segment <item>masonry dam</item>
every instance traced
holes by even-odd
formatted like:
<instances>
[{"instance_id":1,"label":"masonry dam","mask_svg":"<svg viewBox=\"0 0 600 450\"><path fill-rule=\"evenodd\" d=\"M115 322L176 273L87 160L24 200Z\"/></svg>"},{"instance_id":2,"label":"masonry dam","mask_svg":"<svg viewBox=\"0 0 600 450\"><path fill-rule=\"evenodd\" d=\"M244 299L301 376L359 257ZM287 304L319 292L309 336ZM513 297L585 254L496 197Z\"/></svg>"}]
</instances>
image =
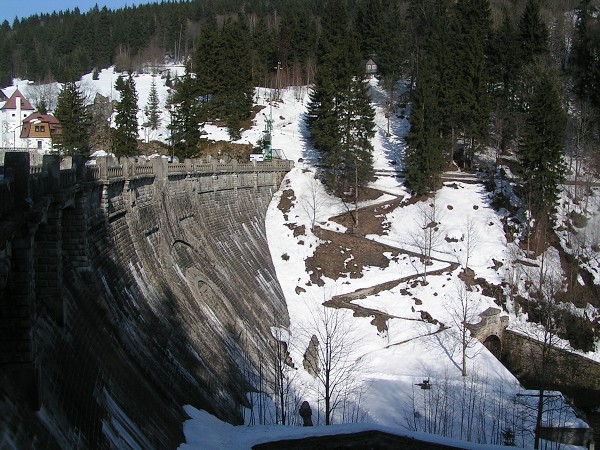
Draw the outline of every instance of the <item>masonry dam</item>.
<instances>
[{"instance_id":1,"label":"masonry dam","mask_svg":"<svg viewBox=\"0 0 600 450\"><path fill-rule=\"evenodd\" d=\"M267 244L264 219L270 200L293 163L286 161L248 163L187 160L181 164L168 164L163 158L137 164L133 159L98 158L96 165L86 166L80 157L61 163L59 156L46 155L41 166L31 166L28 152L10 152L5 155L4 179L0 181L0 448L175 448L184 441L182 423L187 417L182 406L189 403L232 423L242 423L240 405L247 405L247 393L258 388L245 381L254 375L265 383L273 383L275 347L269 327L290 325L284 297L276 277Z\"/></svg>"},{"instance_id":2,"label":"masonry dam","mask_svg":"<svg viewBox=\"0 0 600 450\"><path fill-rule=\"evenodd\" d=\"M182 407L187 403L232 423L243 423L239 406L248 406L247 393L273 383L276 346L269 328L290 325L285 300L275 274L267 244L264 220L270 200L293 163L288 161L249 163L190 160L173 165L160 158L145 163L129 159L96 158L96 165L86 166L84 159L45 155L41 165L31 165L29 152L8 152L4 159L4 178L0 180L0 448L177 448L184 440L182 425L187 417ZM533 367L539 358L538 344L509 330L499 308L483 312L480 322L470 329L519 379L535 386ZM568 391L588 413L600 405L600 364L558 349L551 353L554 369L546 387Z\"/></svg>"}]
</instances>

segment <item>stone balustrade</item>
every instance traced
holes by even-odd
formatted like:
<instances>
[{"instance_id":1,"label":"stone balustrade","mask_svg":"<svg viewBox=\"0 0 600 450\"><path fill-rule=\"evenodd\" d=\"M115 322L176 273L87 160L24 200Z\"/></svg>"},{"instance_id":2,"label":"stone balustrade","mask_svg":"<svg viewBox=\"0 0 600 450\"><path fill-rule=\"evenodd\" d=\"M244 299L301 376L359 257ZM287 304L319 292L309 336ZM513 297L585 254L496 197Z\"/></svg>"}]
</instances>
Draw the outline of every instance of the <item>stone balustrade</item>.
<instances>
[{"instance_id":1,"label":"stone balustrade","mask_svg":"<svg viewBox=\"0 0 600 450\"><path fill-rule=\"evenodd\" d=\"M225 162L214 159L187 159L181 163L169 163L164 157L151 160L140 160L136 158L122 158L118 160L109 156L94 158L94 164L86 165L83 157L61 159L58 155L44 155L42 165L31 165L29 152L6 152L5 157L5 166L7 173L4 179L0 181L0 217L10 213L15 207L15 190L9 188L14 181L14 175L10 167L15 164L21 167L28 167L29 174L28 179L29 186L23 192L25 198L35 199L58 189L66 189L85 182L109 183L114 181L153 177L164 181L172 176L195 177L208 175L212 177L208 189L216 190L257 187L272 183L270 177L259 176L258 174L273 173L287 173L293 166L293 162L288 160L275 160L263 162L239 162L235 160ZM255 177L238 177L237 174L256 174ZM218 179L218 175L233 175L226 180ZM204 191L208 183L201 183Z\"/></svg>"}]
</instances>

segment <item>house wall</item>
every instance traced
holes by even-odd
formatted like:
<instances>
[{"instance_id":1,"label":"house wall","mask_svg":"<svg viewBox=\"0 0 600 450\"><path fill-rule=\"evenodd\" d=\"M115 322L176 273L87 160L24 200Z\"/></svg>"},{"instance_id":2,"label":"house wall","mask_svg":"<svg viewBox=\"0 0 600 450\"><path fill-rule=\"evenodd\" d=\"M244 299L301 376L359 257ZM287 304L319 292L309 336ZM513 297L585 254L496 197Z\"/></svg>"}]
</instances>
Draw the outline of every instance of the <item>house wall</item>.
<instances>
[{"instance_id":1,"label":"house wall","mask_svg":"<svg viewBox=\"0 0 600 450\"><path fill-rule=\"evenodd\" d=\"M20 137L21 128L16 128L22 125L23 118L24 119L34 111L28 110L22 110L20 98L17 98L17 105L16 109L0 110L0 147L25 147L26 145Z\"/></svg>"},{"instance_id":2,"label":"house wall","mask_svg":"<svg viewBox=\"0 0 600 450\"><path fill-rule=\"evenodd\" d=\"M50 132L50 127L48 123L42 123L40 124L33 124L31 125L31 129L29 134L29 138L49 138L51 137Z\"/></svg>"}]
</instances>

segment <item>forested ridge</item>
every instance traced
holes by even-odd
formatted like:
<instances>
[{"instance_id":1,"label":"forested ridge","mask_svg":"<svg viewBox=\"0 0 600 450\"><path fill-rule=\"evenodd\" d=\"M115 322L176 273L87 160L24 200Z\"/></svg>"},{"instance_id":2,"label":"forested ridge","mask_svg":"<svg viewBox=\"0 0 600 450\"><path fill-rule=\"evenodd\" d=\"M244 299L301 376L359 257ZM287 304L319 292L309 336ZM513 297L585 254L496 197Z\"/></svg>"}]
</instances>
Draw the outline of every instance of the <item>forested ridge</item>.
<instances>
[{"instance_id":1,"label":"forested ridge","mask_svg":"<svg viewBox=\"0 0 600 450\"><path fill-rule=\"evenodd\" d=\"M564 151L597 161L600 90L600 23L597 0L388 0L330 0L325 2L290 0L201 0L184 2L165 2L113 10L96 7L86 12L75 10L33 16L0 25L0 81L6 86L14 76L39 82L79 80L81 75L113 65L126 72L154 70L168 61L186 65L186 75L174 81L169 103L171 107L170 140L179 158L198 155L198 124L211 121L225 122L233 139L239 138L242 123L251 116L253 87L313 86L306 120L315 149L320 152L325 178L332 189L346 192L368 181L372 175L370 139L373 135L373 116L363 78L365 61L372 57L378 64L378 76L389 91L389 114L397 113L399 105L411 102L411 127L404 165L408 187L420 194L437 189L440 172L456 162L468 166L474 155L483 148L495 148L499 158L504 154L517 155L526 184L523 194L533 211L542 215L552 214L557 185L565 174ZM397 101L396 81L406 80L411 96ZM136 146L131 143L116 150L133 155ZM128 92L136 87L131 80L121 86ZM128 123L130 136L135 135L135 124Z\"/></svg>"},{"instance_id":2,"label":"forested ridge","mask_svg":"<svg viewBox=\"0 0 600 450\"><path fill-rule=\"evenodd\" d=\"M88 11L74 9L7 21L0 25L0 83L7 86L14 76L35 81L52 80L63 82L78 79L83 74L115 64L135 69L145 62L163 62L165 54L182 61L196 50L201 28L216 17L220 25L228 18L240 15L246 20L254 59L254 74L257 81L267 73L273 73L278 61L291 70L295 63L304 67L316 58L317 40L321 30L320 21L325 4L316 0L195 0L184 2L163 0L159 3L136 6L113 10L97 6ZM415 44L419 32L407 22L410 3L421 2L396 0L383 2L375 0L350 0L346 2L360 49L365 54L373 53L385 59L392 53L399 53L404 60L407 56L407 48ZM542 12L545 18L555 18L560 22L565 11L573 11L579 2L575 0L556 0L543 3ZM495 25L499 25L502 11L506 9L515 21L523 8L524 0L500 0L491 2Z\"/></svg>"}]
</instances>

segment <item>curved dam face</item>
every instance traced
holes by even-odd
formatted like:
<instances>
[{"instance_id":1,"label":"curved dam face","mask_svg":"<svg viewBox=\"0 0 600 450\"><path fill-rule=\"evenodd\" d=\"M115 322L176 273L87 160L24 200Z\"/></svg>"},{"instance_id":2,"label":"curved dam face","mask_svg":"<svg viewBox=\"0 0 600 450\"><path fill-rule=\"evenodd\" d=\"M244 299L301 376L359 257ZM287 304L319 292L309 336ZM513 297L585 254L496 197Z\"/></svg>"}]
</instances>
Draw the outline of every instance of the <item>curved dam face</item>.
<instances>
[{"instance_id":1,"label":"curved dam face","mask_svg":"<svg viewBox=\"0 0 600 450\"><path fill-rule=\"evenodd\" d=\"M59 170L59 161L48 157L40 171L30 168L25 153L7 160L5 171L11 189L0 186L1 229L0 269L0 425L4 433L0 438L18 448L33 447L35 443L64 448L176 448L183 440L184 403L204 409L229 422L241 423L241 406L247 406L246 393L273 379L274 349L270 326L287 326L289 321L281 288L276 279L266 240L264 219L269 202L290 165L286 162L265 166L193 162L173 166L160 160L143 166L124 159L116 166L107 159L89 171L76 162L71 170Z\"/></svg>"}]
</instances>

